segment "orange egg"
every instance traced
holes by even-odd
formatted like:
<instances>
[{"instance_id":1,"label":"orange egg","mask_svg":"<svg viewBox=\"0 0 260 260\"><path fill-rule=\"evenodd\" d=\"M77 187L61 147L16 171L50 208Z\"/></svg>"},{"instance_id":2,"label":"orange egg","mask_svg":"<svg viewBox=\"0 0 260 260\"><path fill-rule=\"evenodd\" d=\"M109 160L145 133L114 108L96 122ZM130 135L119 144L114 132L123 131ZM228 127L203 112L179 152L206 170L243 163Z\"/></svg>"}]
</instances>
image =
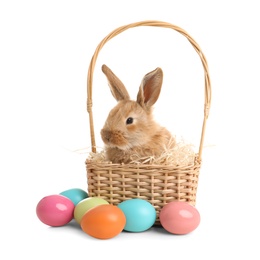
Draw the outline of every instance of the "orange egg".
<instances>
[{"instance_id":1,"label":"orange egg","mask_svg":"<svg viewBox=\"0 0 260 260\"><path fill-rule=\"evenodd\" d=\"M89 235L96 238L101 239L107 239L112 238L119 234L123 230L126 223L126 218L122 210L116 206L109 204L104 204L95 207L86 212L86 214L82 217L80 225L83 231Z\"/></svg>"}]
</instances>

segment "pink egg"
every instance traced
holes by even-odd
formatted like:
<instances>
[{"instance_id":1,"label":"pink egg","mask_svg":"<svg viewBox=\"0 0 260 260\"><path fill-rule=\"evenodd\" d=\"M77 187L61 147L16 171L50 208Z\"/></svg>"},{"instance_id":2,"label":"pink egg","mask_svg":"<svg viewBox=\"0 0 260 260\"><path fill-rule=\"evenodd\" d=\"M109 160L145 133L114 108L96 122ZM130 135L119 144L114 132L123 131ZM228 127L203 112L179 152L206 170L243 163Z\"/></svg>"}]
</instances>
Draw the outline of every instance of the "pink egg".
<instances>
[{"instance_id":1,"label":"pink egg","mask_svg":"<svg viewBox=\"0 0 260 260\"><path fill-rule=\"evenodd\" d=\"M186 202L176 201L172 201L164 206L161 210L159 214L159 218L162 226L166 230L171 233L181 235L189 233L195 230L198 226L200 222L200 215L197 209L193 206Z\"/></svg>"},{"instance_id":2,"label":"pink egg","mask_svg":"<svg viewBox=\"0 0 260 260\"><path fill-rule=\"evenodd\" d=\"M73 218L74 207L75 207L73 202L69 199L66 197L62 195L50 195L41 199L38 203L36 209L36 213L41 222L42 222L47 225L52 226L61 226L65 225L70 222Z\"/></svg>"}]
</instances>

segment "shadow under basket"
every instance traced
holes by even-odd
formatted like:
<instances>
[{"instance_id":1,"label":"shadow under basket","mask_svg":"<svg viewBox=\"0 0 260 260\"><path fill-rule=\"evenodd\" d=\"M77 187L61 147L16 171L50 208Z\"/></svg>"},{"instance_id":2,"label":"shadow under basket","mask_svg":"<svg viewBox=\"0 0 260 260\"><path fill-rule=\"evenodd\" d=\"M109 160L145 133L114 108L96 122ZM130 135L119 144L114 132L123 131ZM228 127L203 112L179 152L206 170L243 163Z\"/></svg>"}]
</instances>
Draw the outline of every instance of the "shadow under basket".
<instances>
[{"instance_id":1,"label":"shadow under basket","mask_svg":"<svg viewBox=\"0 0 260 260\"><path fill-rule=\"evenodd\" d=\"M163 206L172 201L184 201L194 206L196 205L196 198L199 176L201 165L201 158L203 143L205 132L206 121L208 117L211 99L211 90L207 62L205 57L195 40L182 29L174 25L160 21L143 21L135 23L129 24L118 28L114 30L103 39L97 47L95 52L91 60L88 72L87 87L87 92L88 96L87 103L87 108L89 115L90 129L92 148L92 152L96 153L92 108L92 83L94 68L99 51L101 50L105 43L120 33L130 28L141 26L149 26L169 28L174 30L185 36L197 52L201 59L204 70L205 86L204 121L203 122L199 150L195 155L194 162L184 165L141 164L116 164L105 162L98 162L89 158L86 161L88 191L89 197L99 197L104 199L111 204L116 205L123 201L136 198L143 199L149 202L155 207L157 215L155 225L160 225L159 214Z\"/></svg>"}]
</instances>

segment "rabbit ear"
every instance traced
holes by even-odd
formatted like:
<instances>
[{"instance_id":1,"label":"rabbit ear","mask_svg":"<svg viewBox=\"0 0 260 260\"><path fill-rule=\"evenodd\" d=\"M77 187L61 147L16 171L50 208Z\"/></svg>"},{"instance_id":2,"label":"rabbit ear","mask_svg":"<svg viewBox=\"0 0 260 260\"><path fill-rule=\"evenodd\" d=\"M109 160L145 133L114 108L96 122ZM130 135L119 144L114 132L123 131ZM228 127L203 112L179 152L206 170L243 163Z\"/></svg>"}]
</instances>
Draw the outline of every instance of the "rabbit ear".
<instances>
[{"instance_id":1,"label":"rabbit ear","mask_svg":"<svg viewBox=\"0 0 260 260\"><path fill-rule=\"evenodd\" d=\"M157 100L160 94L163 78L163 73L161 68L156 68L156 69L146 74L143 79L141 83L137 97L137 102L143 107L145 107L149 109Z\"/></svg>"},{"instance_id":2,"label":"rabbit ear","mask_svg":"<svg viewBox=\"0 0 260 260\"><path fill-rule=\"evenodd\" d=\"M124 100L129 100L130 98L128 92L125 87L123 83L120 80L106 65L102 65L102 70L103 72L106 76L108 80L108 84L112 93L112 94L117 101Z\"/></svg>"}]
</instances>

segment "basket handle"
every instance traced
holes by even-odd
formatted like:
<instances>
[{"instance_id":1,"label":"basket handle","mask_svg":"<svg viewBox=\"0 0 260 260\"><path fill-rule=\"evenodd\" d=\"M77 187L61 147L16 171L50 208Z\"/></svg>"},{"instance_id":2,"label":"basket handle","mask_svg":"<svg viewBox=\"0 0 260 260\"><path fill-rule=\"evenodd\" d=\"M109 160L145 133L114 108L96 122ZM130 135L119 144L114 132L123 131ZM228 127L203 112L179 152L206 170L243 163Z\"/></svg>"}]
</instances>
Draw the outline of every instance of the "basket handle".
<instances>
[{"instance_id":1,"label":"basket handle","mask_svg":"<svg viewBox=\"0 0 260 260\"><path fill-rule=\"evenodd\" d=\"M206 123L209 113L211 101L211 87L209 74L208 69L207 61L199 46L193 38L185 31L181 28L175 25L166 22L153 20L149 20L145 21L137 22L126 25L119 27L111 32L100 42L95 51L93 55L89 66L87 80L87 110L89 114L90 132L91 138L92 152L96 153L96 145L94 132L94 128L92 108L92 89L93 75L94 69L98 55L101 49L102 49L106 42L128 29L140 26L151 26L169 28L174 30L185 36L194 48L198 54L201 60L203 67L204 71L205 87L204 115L200 142L198 156L198 160L201 160L203 144L204 140Z\"/></svg>"}]
</instances>

